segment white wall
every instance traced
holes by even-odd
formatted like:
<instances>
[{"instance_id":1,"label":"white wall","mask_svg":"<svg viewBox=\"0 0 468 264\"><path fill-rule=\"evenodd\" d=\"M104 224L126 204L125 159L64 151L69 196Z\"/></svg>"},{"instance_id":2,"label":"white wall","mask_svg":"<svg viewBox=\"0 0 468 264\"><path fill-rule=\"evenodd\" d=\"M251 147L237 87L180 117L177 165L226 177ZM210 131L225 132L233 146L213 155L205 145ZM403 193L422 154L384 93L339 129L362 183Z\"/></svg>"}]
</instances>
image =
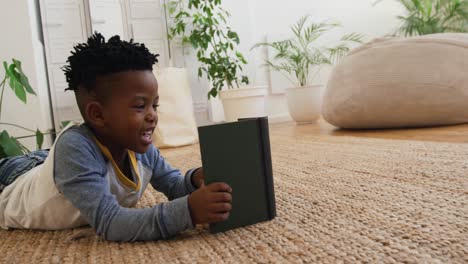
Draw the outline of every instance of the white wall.
<instances>
[{"instance_id":1,"label":"white wall","mask_svg":"<svg viewBox=\"0 0 468 264\"><path fill-rule=\"evenodd\" d=\"M10 63L12 58L16 58L22 62L22 67L25 73L28 77L31 85L38 96L28 96L26 105L16 98L15 94L7 84L3 100L1 122L13 123L30 128L34 130L38 128L44 131L52 127L50 117L48 90L42 44L40 41L40 35L38 21L38 13L36 9L37 2L33 0L21 1L0 1L0 31L2 34L0 38L1 45L0 54L0 62L6 61ZM7 129L10 135L19 136L30 134L21 130L12 128L8 126L1 126L0 129ZM31 149L35 149L35 137L27 140L22 140L25 145ZM4 71L2 66L0 78L4 78ZM47 140L45 147L50 144L50 140Z\"/></svg>"},{"instance_id":2,"label":"white wall","mask_svg":"<svg viewBox=\"0 0 468 264\"><path fill-rule=\"evenodd\" d=\"M331 43L344 33L355 32L364 34L367 40L393 33L399 23L395 16L402 14L403 8L395 1L383 1L373 7L374 0L291 0L285 1L273 0L223 0L223 6L231 13L230 26L239 34L241 42L239 49L247 58L249 63L245 70L253 85L268 85L271 93L268 97L267 108L269 115L279 117L287 115L287 109L283 91L285 87L294 86L278 73L274 72L270 74L265 73L265 69L261 67L264 57L261 50L250 50L255 43L263 41L266 36L270 41L290 37L290 25L294 24L299 18L305 15L310 15L312 21L319 22L326 20L339 22L343 25L342 29L335 31L328 38L324 38L324 44ZM193 72L192 89L195 101L199 104L206 102L206 88L199 85L207 85L207 83L196 81L196 65L193 58L188 57L186 65ZM325 85L328 78L329 69L324 69L313 82Z\"/></svg>"}]
</instances>

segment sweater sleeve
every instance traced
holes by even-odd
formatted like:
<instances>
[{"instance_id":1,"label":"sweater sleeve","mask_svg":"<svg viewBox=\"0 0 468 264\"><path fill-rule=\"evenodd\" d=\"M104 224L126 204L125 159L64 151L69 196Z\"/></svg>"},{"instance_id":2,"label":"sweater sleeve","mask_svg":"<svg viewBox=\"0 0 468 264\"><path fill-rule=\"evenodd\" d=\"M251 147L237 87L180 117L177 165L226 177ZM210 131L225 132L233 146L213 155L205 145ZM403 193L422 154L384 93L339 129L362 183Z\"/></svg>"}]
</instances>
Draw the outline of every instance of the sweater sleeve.
<instances>
[{"instance_id":1,"label":"sweater sleeve","mask_svg":"<svg viewBox=\"0 0 468 264\"><path fill-rule=\"evenodd\" d=\"M111 192L106 176L107 170L105 161L92 140L78 132L71 129L60 136L56 143L54 162L54 180L59 191L76 207L98 234L107 240L118 241L133 241L166 239L186 229L193 228L188 207L187 196L182 196L177 188L169 188L178 198L152 207L139 209L133 208L126 208L119 205L115 197Z\"/></svg>"},{"instance_id":2,"label":"sweater sleeve","mask_svg":"<svg viewBox=\"0 0 468 264\"><path fill-rule=\"evenodd\" d=\"M168 164L158 150L154 147L154 159L153 174L150 182L155 189L165 194L168 199L171 200L185 196L191 193L196 190L192 183L191 179L193 175L197 168L194 168L187 171L183 177L181 173L178 169L174 169L169 163Z\"/></svg>"}]
</instances>

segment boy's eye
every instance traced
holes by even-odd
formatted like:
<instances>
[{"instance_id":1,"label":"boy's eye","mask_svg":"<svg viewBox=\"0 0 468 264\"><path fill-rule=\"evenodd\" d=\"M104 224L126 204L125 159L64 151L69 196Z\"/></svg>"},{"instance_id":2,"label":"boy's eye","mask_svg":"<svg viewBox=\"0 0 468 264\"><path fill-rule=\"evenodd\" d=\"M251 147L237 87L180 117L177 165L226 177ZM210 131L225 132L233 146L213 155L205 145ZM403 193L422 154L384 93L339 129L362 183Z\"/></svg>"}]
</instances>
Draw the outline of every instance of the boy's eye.
<instances>
[{"instance_id":1,"label":"boy's eye","mask_svg":"<svg viewBox=\"0 0 468 264\"><path fill-rule=\"evenodd\" d=\"M134 106L136 107L134 108L140 109L144 109L145 107L145 105L143 104L141 105Z\"/></svg>"},{"instance_id":2,"label":"boy's eye","mask_svg":"<svg viewBox=\"0 0 468 264\"><path fill-rule=\"evenodd\" d=\"M156 110L159 106L159 104L153 104L153 109Z\"/></svg>"}]
</instances>

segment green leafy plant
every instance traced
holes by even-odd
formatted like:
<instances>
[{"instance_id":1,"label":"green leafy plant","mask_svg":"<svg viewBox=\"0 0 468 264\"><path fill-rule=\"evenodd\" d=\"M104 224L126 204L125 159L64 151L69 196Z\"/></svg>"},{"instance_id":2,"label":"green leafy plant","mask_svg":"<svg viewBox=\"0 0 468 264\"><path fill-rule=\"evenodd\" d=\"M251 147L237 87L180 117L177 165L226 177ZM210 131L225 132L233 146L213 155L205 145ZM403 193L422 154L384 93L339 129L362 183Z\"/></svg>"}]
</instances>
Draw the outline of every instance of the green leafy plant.
<instances>
[{"instance_id":1,"label":"green leafy plant","mask_svg":"<svg viewBox=\"0 0 468 264\"><path fill-rule=\"evenodd\" d=\"M5 60L3 64L5 70L5 74L4 78L0 84L1 89L0 100L0 116L1 118L2 102L6 84L9 83L10 88L13 90L17 98L21 100L23 103L27 103L27 94L36 95L21 67L21 61L12 58L13 63L9 65ZM33 133L32 135L17 137L10 136L6 130L2 130L0 133L0 158L24 154L30 152L25 146L18 141L18 139L32 137L36 137L37 148L41 149L44 139L44 134L50 134L48 133L43 133L38 129L34 131L34 130L18 125L10 123L0 122L0 125L12 126Z\"/></svg>"},{"instance_id":2,"label":"green leafy plant","mask_svg":"<svg viewBox=\"0 0 468 264\"><path fill-rule=\"evenodd\" d=\"M271 42L263 42L255 44L252 48L253 49L263 46L271 47L274 53L275 53L271 60L266 60L266 66L270 66L274 70L280 72L294 84L301 86L306 86L310 84L313 68L322 65L330 65L339 58L346 54L350 49L350 43L362 43L362 35L355 33L347 34L342 37L337 45L332 47L325 47L315 44L323 35L331 30L340 26L339 24L326 22L318 23L309 23L309 16L305 16L299 19L297 23L291 26L293 37L283 40Z\"/></svg>"},{"instance_id":3,"label":"green leafy plant","mask_svg":"<svg viewBox=\"0 0 468 264\"><path fill-rule=\"evenodd\" d=\"M435 33L452 32L468 32L468 0L397 0L406 10L406 14L403 16L398 16L398 18L402 23L395 34L396 35L410 36L431 34ZM383 0L379 0L373 4L381 2Z\"/></svg>"},{"instance_id":4,"label":"green leafy plant","mask_svg":"<svg viewBox=\"0 0 468 264\"><path fill-rule=\"evenodd\" d=\"M248 63L244 57L236 48L240 41L238 34L231 29L228 24L229 13L221 7L221 0L188 0L187 6L185 0L172 0L167 3L166 7L171 17L168 36L171 41L180 36L183 44L190 44L192 48L196 51L196 56L201 65L198 69L198 76L203 78L204 74L210 82L212 87L208 93L208 98L217 96L218 92L225 87L229 88L239 87L239 82L249 84L248 76L239 76L243 69L242 66Z\"/></svg>"}]
</instances>

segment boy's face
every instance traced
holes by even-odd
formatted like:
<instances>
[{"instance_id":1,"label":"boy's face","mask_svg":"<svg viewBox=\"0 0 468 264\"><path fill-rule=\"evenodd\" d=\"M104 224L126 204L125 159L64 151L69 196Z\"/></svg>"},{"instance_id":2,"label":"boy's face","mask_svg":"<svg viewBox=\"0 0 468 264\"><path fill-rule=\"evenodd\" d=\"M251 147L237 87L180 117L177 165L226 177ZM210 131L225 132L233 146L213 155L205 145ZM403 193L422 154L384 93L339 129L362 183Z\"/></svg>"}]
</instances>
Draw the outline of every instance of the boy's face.
<instances>
[{"instance_id":1,"label":"boy's face","mask_svg":"<svg viewBox=\"0 0 468 264\"><path fill-rule=\"evenodd\" d=\"M126 149L132 150L138 153L145 153L152 143L152 135L157 123L158 119L156 111L159 99L158 92L158 84L152 72L147 70L129 71L114 74L105 82L100 83L107 86L103 90L108 94L102 103L102 111L103 125L101 133L108 148L112 151L122 151Z\"/></svg>"}]
</instances>

